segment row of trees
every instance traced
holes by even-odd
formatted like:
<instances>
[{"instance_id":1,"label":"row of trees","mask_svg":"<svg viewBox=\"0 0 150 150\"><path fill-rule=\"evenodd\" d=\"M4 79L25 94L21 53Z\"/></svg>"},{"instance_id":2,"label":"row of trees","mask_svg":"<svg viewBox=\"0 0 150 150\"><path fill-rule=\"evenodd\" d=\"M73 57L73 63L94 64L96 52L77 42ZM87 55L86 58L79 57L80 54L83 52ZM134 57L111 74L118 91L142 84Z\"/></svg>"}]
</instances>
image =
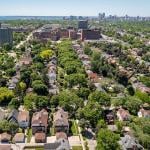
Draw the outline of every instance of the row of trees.
<instances>
[{"instance_id":1,"label":"row of trees","mask_svg":"<svg viewBox=\"0 0 150 150\"><path fill-rule=\"evenodd\" d=\"M65 72L64 76L61 76L61 79L65 79L65 80L67 83L67 87L72 88L74 86L79 85L79 87L86 87L87 85L87 81L85 72L81 62L77 57L77 56L73 50L71 46L71 42L69 41L65 41L59 44L58 45L58 65L62 68L63 68Z\"/></svg>"}]
</instances>

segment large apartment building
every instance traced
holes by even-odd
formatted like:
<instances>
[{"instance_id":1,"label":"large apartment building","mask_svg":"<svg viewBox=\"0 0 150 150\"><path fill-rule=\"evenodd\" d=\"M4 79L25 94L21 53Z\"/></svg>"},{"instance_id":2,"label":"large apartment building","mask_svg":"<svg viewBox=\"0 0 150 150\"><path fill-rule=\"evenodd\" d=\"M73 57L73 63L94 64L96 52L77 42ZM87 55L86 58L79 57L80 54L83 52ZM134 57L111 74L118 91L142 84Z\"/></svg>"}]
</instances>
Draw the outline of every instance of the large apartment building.
<instances>
[{"instance_id":1,"label":"large apartment building","mask_svg":"<svg viewBox=\"0 0 150 150\"><path fill-rule=\"evenodd\" d=\"M0 28L0 46L6 43L7 43L12 45L13 43L13 33L12 29L8 28Z\"/></svg>"}]
</instances>

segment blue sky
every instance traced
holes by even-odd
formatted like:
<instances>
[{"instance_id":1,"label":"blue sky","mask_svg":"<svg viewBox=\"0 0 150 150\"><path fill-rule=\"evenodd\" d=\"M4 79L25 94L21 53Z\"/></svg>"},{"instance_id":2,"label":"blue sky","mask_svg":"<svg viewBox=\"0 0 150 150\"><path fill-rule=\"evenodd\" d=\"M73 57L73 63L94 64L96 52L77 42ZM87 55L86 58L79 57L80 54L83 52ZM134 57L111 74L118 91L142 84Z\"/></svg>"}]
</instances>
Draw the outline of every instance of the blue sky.
<instances>
[{"instance_id":1,"label":"blue sky","mask_svg":"<svg viewBox=\"0 0 150 150\"><path fill-rule=\"evenodd\" d=\"M150 16L150 0L0 0L0 16L13 15L20 15L45 16L43 15L50 16L68 16L72 15L81 16L79 15L88 16L94 16L98 15L99 12L106 12L106 15L110 14L115 15L115 14L120 16L126 14L134 16L140 15L138 16Z\"/></svg>"}]
</instances>

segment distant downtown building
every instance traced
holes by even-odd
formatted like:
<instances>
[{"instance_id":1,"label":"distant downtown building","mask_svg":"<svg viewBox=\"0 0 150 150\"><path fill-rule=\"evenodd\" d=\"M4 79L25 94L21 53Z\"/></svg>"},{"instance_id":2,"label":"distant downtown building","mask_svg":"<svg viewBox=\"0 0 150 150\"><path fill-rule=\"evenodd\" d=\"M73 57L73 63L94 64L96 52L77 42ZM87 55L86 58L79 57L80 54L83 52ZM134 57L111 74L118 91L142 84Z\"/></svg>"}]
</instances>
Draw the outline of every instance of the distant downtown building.
<instances>
[{"instance_id":1,"label":"distant downtown building","mask_svg":"<svg viewBox=\"0 0 150 150\"><path fill-rule=\"evenodd\" d=\"M78 23L78 29L88 29L88 21L86 20L79 20Z\"/></svg>"},{"instance_id":2,"label":"distant downtown building","mask_svg":"<svg viewBox=\"0 0 150 150\"><path fill-rule=\"evenodd\" d=\"M8 28L0 28L0 46L6 43L7 43L12 45L13 43L13 33L12 29Z\"/></svg>"}]
</instances>

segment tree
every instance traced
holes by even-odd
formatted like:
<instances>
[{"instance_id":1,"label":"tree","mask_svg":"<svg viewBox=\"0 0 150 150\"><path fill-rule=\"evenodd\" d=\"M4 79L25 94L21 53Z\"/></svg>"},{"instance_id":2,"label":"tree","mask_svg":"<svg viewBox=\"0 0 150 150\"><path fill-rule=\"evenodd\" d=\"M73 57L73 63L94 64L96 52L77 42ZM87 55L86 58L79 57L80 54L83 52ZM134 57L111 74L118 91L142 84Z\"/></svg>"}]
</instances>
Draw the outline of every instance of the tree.
<instances>
[{"instance_id":1,"label":"tree","mask_svg":"<svg viewBox=\"0 0 150 150\"><path fill-rule=\"evenodd\" d=\"M12 98L12 100L10 101L8 106L12 109L18 109L20 105L20 103L18 99L16 98Z\"/></svg>"},{"instance_id":2,"label":"tree","mask_svg":"<svg viewBox=\"0 0 150 150\"><path fill-rule=\"evenodd\" d=\"M150 105L150 96L146 93L140 92L142 91L137 90L135 93L135 97L136 96L144 102L142 103L149 103Z\"/></svg>"},{"instance_id":3,"label":"tree","mask_svg":"<svg viewBox=\"0 0 150 150\"><path fill-rule=\"evenodd\" d=\"M98 134L97 141L97 145L96 149L99 150L120 150L120 147L118 143L119 138L120 137L111 131L107 129L101 129Z\"/></svg>"},{"instance_id":4,"label":"tree","mask_svg":"<svg viewBox=\"0 0 150 150\"><path fill-rule=\"evenodd\" d=\"M48 93L48 89L46 85L40 80L35 80L34 82L33 80L32 86L34 91L39 95L47 95Z\"/></svg>"},{"instance_id":5,"label":"tree","mask_svg":"<svg viewBox=\"0 0 150 150\"><path fill-rule=\"evenodd\" d=\"M139 99L135 97L126 97L126 101L124 105L129 111L131 114L136 115L137 115L137 113L139 110L142 103L143 102Z\"/></svg>"},{"instance_id":6,"label":"tree","mask_svg":"<svg viewBox=\"0 0 150 150\"><path fill-rule=\"evenodd\" d=\"M40 56L44 59L49 60L54 54L55 53L51 50L43 50L40 54Z\"/></svg>"},{"instance_id":7,"label":"tree","mask_svg":"<svg viewBox=\"0 0 150 150\"><path fill-rule=\"evenodd\" d=\"M107 128L107 126L105 122L106 121L102 119L100 120L99 120L96 126L96 130L97 132L102 128Z\"/></svg>"},{"instance_id":8,"label":"tree","mask_svg":"<svg viewBox=\"0 0 150 150\"><path fill-rule=\"evenodd\" d=\"M76 93L77 93L78 96L84 99L87 99L90 93L90 92L89 88L83 87L82 87L78 89Z\"/></svg>"},{"instance_id":9,"label":"tree","mask_svg":"<svg viewBox=\"0 0 150 150\"><path fill-rule=\"evenodd\" d=\"M87 80L84 74L80 74L79 72L78 74L74 73L76 74L71 74L65 77L66 81L68 81L69 87L72 87L77 85L82 86L86 86L87 84Z\"/></svg>"},{"instance_id":10,"label":"tree","mask_svg":"<svg viewBox=\"0 0 150 150\"><path fill-rule=\"evenodd\" d=\"M13 91L12 91L5 87L1 87L0 90L0 103L7 103L11 101L11 100L14 96L14 95Z\"/></svg>"},{"instance_id":11,"label":"tree","mask_svg":"<svg viewBox=\"0 0 150 150\"><path fill-rule=\"evenodd\" d=\"M37 94L29 93L31 94L27 94L24 98L24 103L25 107L29 110L30 108L32 110L33 109L46 108L47 107L49 103L49 99L45 96L38 96Z\"/></svg>"},{"instance_id":12,"label":"tree","mask_svg":"<svg viewBox=\"0 0 150 150\"><path fill-rule=\"evenodd\" d=\"M5 78L1 76L0 76L0 87L5 87L7 83L7 80L9 80Z\"/></svg>"},{"instance_id":13,"label":"tree","mask_svg":"<svg viewBox=\"0 0 150 150\"><path fill-rule=\"evenodd\" d=\"M109 95L103 92L99 91L95 90L97 91L95 91L90 94L88 99L91 101L95 101L99 103L100 105L109 106L110 106L111 102L111 99Z\"/></svg>"},{"instance_id":14,"label":"tree","mask_svg":"<svg viewBox=\"0 0 150 150\"><path fill-rule=\"evenodd\" d=\"M7 43L5 43L4 45L3 43L3 47L6 51L10 51L12 48L11 44Z\"/></svg>"},{"instance_id":15,"label":"tree","mask_svg":"<svg viewBox=\"0 0 150 150\"><path fill-rule=\"evenodd\" d=\"M13 76L16 74L16 70L13 68L8 69L6 71L7 75L12 77Z\"/></svg>"},{"instance_id":16,"label":"tree","mask_svg":"<svg viewBox=\"0 0 150 150\"><path fill-rule=\"evenodd\" d=\"M31 75L32 70L29 68L24 68L20 71L21 75L21 80L26 83L27 87L29 86L31 79L30 77Z\"/></svg>"},{"instance_id":17,"label":"tree","mask_svg":"<svg viewBox=\"0 0 150 150\"><path fill-rule=\"evenodd\" d=\"M70 112L70 114L74 114L78 108L83 106L83 100L80 98L74 93L67 90L60 92L58 95L59 106L63 107L65 110Z\"/></svg>"},{"instance_id":18,"label":"tree","mask_svg":"<svg viewBox=\"0 0 150 150\"><path fill-rule=\"evenodd\" d=\"M91 49L87 44L84 48L84 53L87 55L92 55L92 53L93 53Z\"/></svg>"},{"instance_id":19,"label":"tree","mask_svg":"<svg viewBox=\"0 0 150 150\"><path fill-rule=\"evenodd\" d=\"M18 124L11 122L6 121L8 120L2 120L0 123L0 131L3 132L8 132L12 134L14 134L18 128Z\"/></svg>"},{"instance_id":20,"label":"tree","mask_svg":"<svg viewBox=\"0 0 150 150\"><path fill-rule=\"evenodd\" d=\"M98 103L93 101L89 101L85 107L80 109L79 108L78 115L79 119L83 119L84 117L84 119L89 121L93 128L94 127L95 129L98 120L101 118L102 113L102 109Z\"/></svg>"}]
</instances>

